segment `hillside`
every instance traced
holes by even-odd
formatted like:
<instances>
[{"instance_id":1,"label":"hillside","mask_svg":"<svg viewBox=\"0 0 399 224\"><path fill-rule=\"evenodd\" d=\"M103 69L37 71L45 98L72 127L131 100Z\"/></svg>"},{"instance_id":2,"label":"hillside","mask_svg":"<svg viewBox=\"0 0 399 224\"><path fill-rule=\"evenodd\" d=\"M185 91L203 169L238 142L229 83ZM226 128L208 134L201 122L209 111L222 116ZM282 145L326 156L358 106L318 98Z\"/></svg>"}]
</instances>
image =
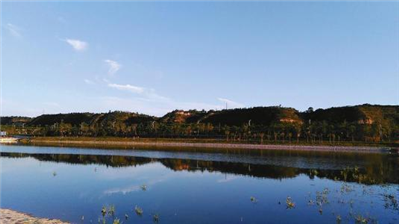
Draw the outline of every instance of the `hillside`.
<instances>
[{"instance_id":1,"label":"hillside","mask_svg":"<svg viewBox=\"0 0 399 224\"><path fill-rule=\"evenodd\" d=\"M310 119L314 121L324 121L336 123L341 123L345 121L350 123L350 122L370 124L377 122L381 123L385 120L390 120L396 123L399 123L399 106L388 106L372 105L364 104L366 105L354 106L340 107L336 107L325 109L319 109L313 112L309 113L302 113L303 119L308 120Z\"/></svg>"},{"instance_id":2,"label":"hillside","mask_svg":"<svg viewBox=\"0 0 399 224\"><path fill-rule=\"evenodd\" d=\"M39 116L32 119L26 124L29 126L40 126L53 125L57 123L64 123L69 124L73 126L79 126L83 123L90 125L99 125L104 126L107 122L116 123L122 122L127 125L136 124L149 121L153 121L155 118L150 116L127 112L123 112L115 111L116 112L102 113L97 114L91 113L73 113L65 114L43 115Z\"/></svg>"},{"instance_id":3,"label":"hillside","mask_svg":"<svg viewBox=\"0 0 399 224\"><path fill-rule=\"evenodd\" d=\"M29 123L32 119L33 118L25 117L12 116L10 117L0 117L0 124L3 125L16 125L21 126L21 125Z\"/></svg>"},{"instance_id":4,"label":"hillside","mask_svg":"<svg viewBox=\"0 0 399 224\"><path fill-rule=\"evenodd\" d=\"M60 123L62 122L71 124L72 126L76 125L80 125L82 122L89 123L93 117L95 115L91 113L71 113L69 114L61 114L47 115L43 115L33 118L28 124L28 125L33 126L41 126L52 125L56 123Z\"/></svg>"},{"instance_id":5,"label":"hillside","mask_svg":"<svg viewBox=\"0 0 399 224\"><path fill-rule=\"evenodd\" d=\"M218 124L230 126L240 126L244 124L260 125L269 126L275 123L303 123L303 122L298 111L292 108L274 107L253 107L255 108L226 110L211 112L205 117L200 122L206 123L210 123L214 125L218 125Z\"/></svg>"},{"instance_id":6,"label":"hillside","mask_svg":"<svg viewBox=\"0 0 399 224\"><path fill-rule=\"evenodd\" d=\"M357 106L335 107L326 109L308 110L302 113L293 108L277 107L263 107L245 108L215 111L179 110L172 111L161 117L156 117L135 113L118 111L106 113L78 113L43 115L34 118L20 117L1 117L2 130L6 130L11 134L26 134L48 136L114 136L167 137L225 138L229 140L239 141L243 139L252 140L257 139L262 142L264 138L270 141L282 141L294 139L314 142L327 140L331 142L338 141L387 141L391 142L399 140L399 106L386 106L365 104Z\"/></svg>"}]
</instances>

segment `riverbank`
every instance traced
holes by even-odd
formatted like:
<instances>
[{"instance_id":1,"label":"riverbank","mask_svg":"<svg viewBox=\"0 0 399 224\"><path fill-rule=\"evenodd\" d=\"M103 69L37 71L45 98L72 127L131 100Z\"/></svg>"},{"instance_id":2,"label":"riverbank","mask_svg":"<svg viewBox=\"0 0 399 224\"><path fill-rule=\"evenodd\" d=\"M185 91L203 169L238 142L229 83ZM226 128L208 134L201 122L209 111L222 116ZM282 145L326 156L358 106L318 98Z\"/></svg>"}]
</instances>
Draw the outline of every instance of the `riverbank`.
<instances>
[{"instance_id":1,"label":"riverbank","mask_svg":"<svg viewBox=\"0 0 399 224\"><path fill-rule=\"evenodd\" d=\"M19 139L18 138L10 137L0 137L0 143L11 144L17 143Z\"/></svg>"},{"instance_id":2,"label":"riverbank","mask_svg":"<svg viewBox=\"0 0 399 224\"><path fill-rule=\"evenodd\" d=\"M18 212L8 209L0 209L0 224L28 224L32 223L49 224L67 224L67 222L62 222L64 221L54 219L40 218L34 217L30 215Z\"/></svg>"},{"instance_id":3,"label":"riverbank","mask_svg":"<svg viewBox=\"0 0 399 224\"><path fill-rule=\"evenodd\" d=\"M179 148L179 149L184 148L188 151L191 149L200 149L198 148L211 149L240 149L249 150L253 149L258 150L283 150L306 151L321 151L344 152L360 152L375 153L395 151L399 149L388 147L375 145L367 146L345 145L315 145L293 144L264 144L242 143L237 143L219 142L212 140L180 139L139 139L117 138L100 138L78 137L67 137L63 138L57 137L35 137L37 138L25 139L20 142L23 144L50 146L70 146L93 147L115 148L132 149L137 147L162 149Z\"/></svg>"}]
</instances>

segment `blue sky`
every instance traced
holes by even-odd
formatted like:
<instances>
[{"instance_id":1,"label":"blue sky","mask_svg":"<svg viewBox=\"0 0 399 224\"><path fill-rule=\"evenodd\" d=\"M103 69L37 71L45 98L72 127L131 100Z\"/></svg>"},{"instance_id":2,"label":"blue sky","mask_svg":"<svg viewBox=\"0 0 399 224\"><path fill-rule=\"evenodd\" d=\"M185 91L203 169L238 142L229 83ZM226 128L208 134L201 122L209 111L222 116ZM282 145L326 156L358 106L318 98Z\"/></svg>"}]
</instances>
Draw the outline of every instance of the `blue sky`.
<instances>
[{"instance_id":1,"label":"blue sky","mask_svg":"<svg viewBox=\"0 0 399 224\"><path fill-rule=\"evenodd\" d=\"M77 112L106 112L110 110L119 110L161 115L174 109L223 109L227 101L228 108L279 105L305 110L309 107L320 108L368 103L399 105L399 2L383 3L367 3L257 2L248 3L240 2L162 2L142 3L138 2L120 3L103 2L39 3L19 3L3 2L1 26L2 38L2 115L22 115L35 116L44 113Z\"/></svg>"}]
</instances>

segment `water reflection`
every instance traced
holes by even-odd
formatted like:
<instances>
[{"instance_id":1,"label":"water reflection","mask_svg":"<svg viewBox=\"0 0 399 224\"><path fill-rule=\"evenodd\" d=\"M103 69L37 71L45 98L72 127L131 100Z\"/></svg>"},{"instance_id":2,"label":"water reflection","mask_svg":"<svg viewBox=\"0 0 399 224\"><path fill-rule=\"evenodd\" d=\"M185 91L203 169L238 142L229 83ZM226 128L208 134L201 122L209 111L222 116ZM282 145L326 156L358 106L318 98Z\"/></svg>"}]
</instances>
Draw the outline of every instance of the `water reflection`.
<instances>
[{"instance_id":1,"label":"water reflection","mask_svg":"<svg viewBox=\"0 0 399 224\"><path fill-rule=\"evenodd\" d=\"M257 157L242 157L244 162L236 162L241 154L233 154L236 156L233 162L225 161L218 161L218 156L212 157L208 155L207 160L184 158L154 158L134 156L102 155L53 154L34 153L32 154L12 152L0 152L1 157L14 158L21 158L28 157L33 158L39 161L48 161L60 163L75 164L94 164L103 165L111 167L120 167L139 166L151 163L159 163L168 168L174 171L204 172L204 171L247 176L253 177L278 179L293 178L303 174L312 178L317 177L322 178L326 178L337 181L356 182L366 184L399 184L399 159L397 155L393 154L355 154L345 153L341 154L333 153L321 153L285 152L270 151L263 153ZM196 157L194 152L191 157Z\"/></svg>"}]
</instances>

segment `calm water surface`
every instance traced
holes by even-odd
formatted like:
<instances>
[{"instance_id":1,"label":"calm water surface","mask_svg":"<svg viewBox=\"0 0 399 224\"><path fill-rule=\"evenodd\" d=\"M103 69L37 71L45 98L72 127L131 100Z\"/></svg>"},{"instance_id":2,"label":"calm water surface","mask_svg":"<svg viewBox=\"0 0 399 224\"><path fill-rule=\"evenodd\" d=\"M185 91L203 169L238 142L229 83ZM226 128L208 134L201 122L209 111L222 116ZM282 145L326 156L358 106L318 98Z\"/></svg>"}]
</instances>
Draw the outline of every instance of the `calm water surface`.
<instances>
[{"instance_id":1,"label":"calm water surface","mask_svg":"<svg viewBox=\"0 0 399 224\"><path fill-rule=\"evenodd\" d=\"M74 223L103 223L104 218L108 224L118 217L124 223L155 223L154 214L158 215L160 223L340 223L354 223L361 220L370 223L399 223L398 197L399 193L399 156L392 154L367 154L273 151L224 150L218 153L139 150L115 150L24 146L2 146L0 150L1 156L0 208L8 208L42 217L56 218ZM101 210L103 206L115 206L115 214L102 216ZM143 214L139 215L135 213L135 206L142 208ZM293 207L288 206L287 197L289 202L295 203Z\"/></svg>"}]
</instances>

